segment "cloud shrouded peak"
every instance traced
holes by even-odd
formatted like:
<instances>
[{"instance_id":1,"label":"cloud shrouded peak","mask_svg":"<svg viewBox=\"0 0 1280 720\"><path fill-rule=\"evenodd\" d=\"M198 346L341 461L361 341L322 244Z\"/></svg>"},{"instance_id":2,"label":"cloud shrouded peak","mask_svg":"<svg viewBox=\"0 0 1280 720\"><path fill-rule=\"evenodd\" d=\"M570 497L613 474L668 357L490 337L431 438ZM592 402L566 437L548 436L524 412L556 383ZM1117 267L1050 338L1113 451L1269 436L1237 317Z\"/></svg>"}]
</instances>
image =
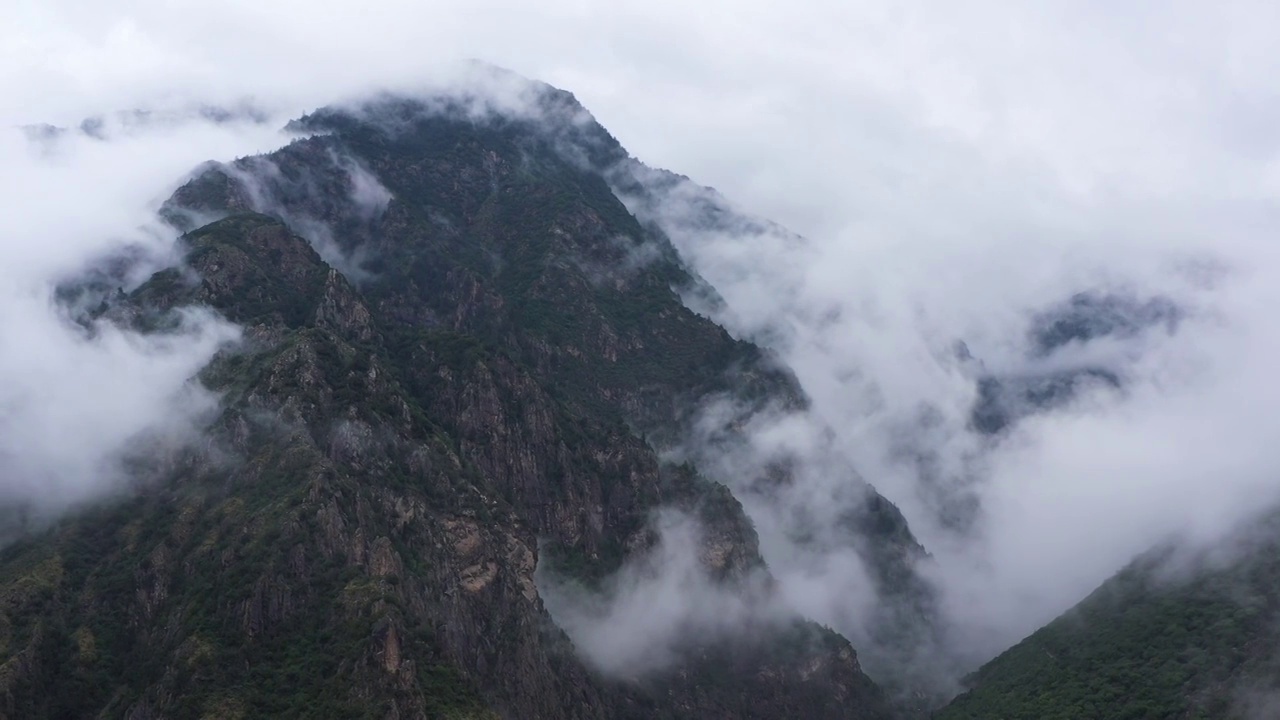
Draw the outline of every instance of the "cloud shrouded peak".
<instances>
[{"instance_id":1,"label":"cloud shrouded peak","mask_svg":"<svg viewBox=\"0 0 1280 720\"><path fill-rule=\"evenodd\" d=\"M1118 8L1106 3L934 5L907 11L891 3L732 4L625 3L605 9L558 2L539 5L387 2L318 12L311 4L235 2L177 11L165 3L140 0L107 6L69 2L17 6L0 26L0 123L71 128L5 132L3 193L16 211L0 235L7 260L0 269L1 416L12 430L0 451L23 473L14 486L73 489L127 436L153 428L229 328L196 313L180 337L145 339L104 327L88 333L63 318L52 289L90 259L130 243L161 259L172 237L150 220L156 205L191 168L210 158L228 164L281 143L274 129L323 105L349 109L385 90L421 99L423 88L444 88L467 111L541 117L519 82L497 81L476 92L456 59L474 55L568 89L639 159L689 175L615 186L640 218L660 228L717 294L685 298L737 334L776 348L813 402L806 416L752 426L754 445L816 460L788 508L823 508L829 467L849 468L897 503L929 554L943 609L967 654L988 656L1072 604L1137 553L1174 533L1213 538L1276 497L1275 356L1277 172L1276 9L1253 1ZM839 618L863 567L833 561L800 568L792 586L810 611ZM141 123L112 114L122 108L254 108L207 122ZM362 169L338 157L335 171L359 179ZM769 507L754 508L767 546Z\"/></svg>"}]
</instances>

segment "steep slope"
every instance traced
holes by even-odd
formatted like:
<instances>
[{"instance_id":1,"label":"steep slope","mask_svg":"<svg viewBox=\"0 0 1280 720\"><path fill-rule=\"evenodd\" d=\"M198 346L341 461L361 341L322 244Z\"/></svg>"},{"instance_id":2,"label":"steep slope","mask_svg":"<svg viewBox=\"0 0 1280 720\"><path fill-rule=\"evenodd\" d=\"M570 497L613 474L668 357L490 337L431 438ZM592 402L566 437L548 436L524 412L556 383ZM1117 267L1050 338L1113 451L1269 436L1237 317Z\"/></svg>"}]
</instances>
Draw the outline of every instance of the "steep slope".
<instances>
[{"instance_id":1,"label":"steep slope","mask_svg":"<svg viewBox=\"0 0 1280 720\"><path fill-rule=\"evenodd\" d=\"M668 243L643 230L584 157L591 151L604 163L626 154L599 126L579 128L581 108L567 93L539 87L532 101L548 107L514 116L391 96L350 109L323 109L292 124L296 130L321 134L302 139L271 155L212 168L179 190L169 208L170 216L216 216L253 209L279 216L306 236L318 235L321 252L359 279L370 301L403 332L437 329L466 333L492 345L510 347L530 368L562 387L578 407L624 417L643 430L660 432L700 397L718 391L794 403L803 401L790 373L774 368L752 344L736 342L722 329L684 308L674 290L695 283ZM562 126L578 130L589 138L567 146ZM362 197L360 184L378 187ZM374 205L361 205L372 194Z\"/></svg>"},{"instance_id":2,"label":"steep slope","mask_svg":"<svg viewBox=\"0 0 1280 720\"><path fill-rule=\"evenodd\" d=\"M888 717L882 694L864 674L847 640L800 619L766 624L747 638L689 636L674 666L631 683L602 677L584 664L545 611L533 575L541 563L591 583L654 544L649 514L658 507L679 507L700 517L715 551L698 554L709 573L730 590L765 573L750 524L733 498L692 469L664 467L646 437L675 437L699 398L727 392L747 407L804 402L792 379L760 351L685 308L672 287L694 282L671 251L642 230L601 179L558 144L575 142L576 152L622 152L599 127L572 121L551 126L386 98L359 111L325 111L300 121L317 132L270 156L207 169L178 191L164 213L184 230L185 267L163 271L129 293L92 287L86 326L109 321L163 334L183 306L208 305L245 327L245 343L208 366L200 380L224 394L223 409L206 436L176 448L149 448L138 454L139 487L129 498L72 516L0 553L0 714L6 717L593 717ZM563 93L539 90L538 101L575 116L580 109Z\"/></svg>"},{"instance_id":3,"label":"steep slope","mask_svg":"<svg viewBox=\"0 0 1280 720\"><path fill-rule=\"evenodd\" d=\"M327 258L359 280L393 344L404 346L426 330L459 332L509 354L576 411L619 419L663 452L683 444L709 398L735 409L716 437L718 455L746 453L738 429L760 414L801 411L808 403L792 375L754 344L735 341L724 329L689 310L681 300L681 292L715 293L686 267L660 228L638 221L614 191L627 170L634 191L639 165L569 94L544 85L501 76L520 101L494 108L485 96L382 97L354 105L322 109L292 124L295 130L314 134L270 155L209 167L178 191L166 212L178 222L191 222L249 209L272 213L306 234ZM884 679L905 669L931 632L932 593L914 567L926 558L897 509L848 468L841 496L828 502L839 509L839 526L831 534L863 557L888 604L866 639ZM772 493L792 483L793 458L775 458L755 479L721 478Z\"/></svg>"},{"instance_id":4,"label":"steep slope","mask_svg":"<svg viewBox=\"0 0 1280 720\"><path fill-rule=\"evenodd\" d=\"M932 561L923 547L916 542L899 508L873 490L847 459L847 449L839 447L838 434L808 413L806 398L803 403L744 410L724 401L712 404L711 421L697 425L702 434L689 452L774 527L777 561L823 575L831 558L852 550L858 555L875 596L874 606L855 614L834 611L831 623L854 639L868 672L889 691L901 711L912 717L928 713L954 694L955 663L948 651L947 629L939 611L938 592L920 570ZM669 171L653 169L631 157L613 164L606 173L611 186L649 233L672 242L694 258L700 255L699 245L731 239L733 245L744 249L781 242L804 254L806 240L767 220L749 215L715 191ZM714 317L733 319L735 312L712 288L704 284L682 288L684 299ZM763 343L786 347L793 331L785 322L751 328ZM805 428L801 444L779 442L777 430L791 422Z\"/></svg>"},{"instance_id":5,"label":"steep slope","mask_svg":"<svg viewBox=\"0 0 1280 720\"><path fill-rule=\"evenodd\" d=\"M1206 552L1163 550L1141 559L1111 579L1078 606L981 668L971 679L973 688L936 715L943 720L1001 718L1017 719L1132 718L1154 719L1274 718L1280 702L1280 558L1280 521L1274 516Z\"/></svg>"}]
</instances>

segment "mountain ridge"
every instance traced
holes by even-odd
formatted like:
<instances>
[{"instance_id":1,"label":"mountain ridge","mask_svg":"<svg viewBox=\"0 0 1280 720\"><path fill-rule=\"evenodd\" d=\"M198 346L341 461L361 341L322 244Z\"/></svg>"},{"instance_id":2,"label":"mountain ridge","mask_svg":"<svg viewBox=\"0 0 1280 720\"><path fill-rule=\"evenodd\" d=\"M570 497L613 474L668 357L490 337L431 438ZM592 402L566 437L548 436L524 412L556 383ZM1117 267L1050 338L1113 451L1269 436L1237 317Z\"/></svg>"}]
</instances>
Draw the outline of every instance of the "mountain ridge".
<instances>
[{"instance_id":1,"label":"mountain ridge","mask_svg":"<svg viewBox=\"0 0 1280 720\"><path fill-rule=\"evenodd\" d=\"M1128 565L1070 610L978 669L968 680L969 688L935 716L939 718L1169 718L1186 719L1271 717L1275 711L1275 678L1280 677L1280 624L1280 564L1280 518L1272 511L1237 531L1206 545L1173 542L1157 547Z\"/></svg>"},{"instance_id":2,"label":"mountain ridge","mask_svg":"<svg viewBox=\"0 0 1280 720\"><path fill-rule=\"evenodd\" d=\"M709 544L699 560L727 587L766 572L741 505L693 470L666 470L644 437L675 432L689 403L710 393L736 392L751 406L773 396L797 403L798 387L765 354L684 308L671 285L694 281L666 250L638 257L616 237L642 231L601 178L535 146L536 166L507 132L434 117L409 140L431 136L414 154L363 125L297 140L265 161L242 161L239 176L207 168L180 189L162 213L183 229L184 268L161 271L130 293L105 292L88 319L163 334L180 307L208 305L245 328L242 347L221 353L201 375L225 400L208 440L176 452L131 499L64 519L37 539L18 542L0 553L6 649L0 667L0 710L8 717L476 717L768 717L799 712L816 717L889 717L887 703L842 637L799 619L759 628L753 640L693 635L682 641L677 666L637 685L602 677L579 660L540 604L534 573L541 557L585 580L607 575L654 543L648 513L662 504L699 516ZM282 199L277 217L252 212L265 186ZM367 198L350 192L360 171L379 184ZM360 148L358 167L336 152L337 139ZM329 237L298 237L320 226Z\"/></svg>"}]
</instances>

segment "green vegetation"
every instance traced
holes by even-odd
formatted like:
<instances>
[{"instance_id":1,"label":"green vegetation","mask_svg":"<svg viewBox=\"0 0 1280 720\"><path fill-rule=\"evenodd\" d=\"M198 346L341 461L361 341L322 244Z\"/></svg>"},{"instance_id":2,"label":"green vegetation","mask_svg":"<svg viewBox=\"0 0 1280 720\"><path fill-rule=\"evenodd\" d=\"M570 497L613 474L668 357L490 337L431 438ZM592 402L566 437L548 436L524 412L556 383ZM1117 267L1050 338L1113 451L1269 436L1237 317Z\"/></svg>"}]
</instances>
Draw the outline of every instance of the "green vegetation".
<instances>
[{"instance_id":1,"label":"green vegetation","mask_svg":"<svg viewBox=\"0 0 1280 720\"><path fill-rule=\"evenodd\" d=\"M1161 554L1142 560L1114 577L1080 605L986 665L971 680L974 688L936 715L943 720L996 718L1062 720L1082 718L1143 720L1234 717L1241 694L1254 683L1270 683L1280 668L1280 551L1280 539L1271 523L1262 528L1263 538L1227 560L1200 558L1190 571L1180 567L1187 558Z\"/></svg>"}]
</instances>

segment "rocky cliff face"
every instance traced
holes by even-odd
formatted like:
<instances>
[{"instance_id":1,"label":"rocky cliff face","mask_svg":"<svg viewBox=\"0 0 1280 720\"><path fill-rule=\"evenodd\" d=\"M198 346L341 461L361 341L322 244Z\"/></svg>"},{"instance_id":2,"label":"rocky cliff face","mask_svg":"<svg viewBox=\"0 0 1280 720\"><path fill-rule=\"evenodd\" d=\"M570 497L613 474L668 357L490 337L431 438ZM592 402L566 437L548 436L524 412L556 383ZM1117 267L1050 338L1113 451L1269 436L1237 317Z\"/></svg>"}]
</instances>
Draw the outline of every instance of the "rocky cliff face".
<instances>
[{"instance_id":1,"label":"rocky cliff face","mask_svg":"<svg viewBox=\"0 0 1280 720\"><path fill-rule=\"evenodd\" d=\"M741 505L694 467L665 464L658 451L680 437L703 398L730 397L746 416L767 407L804 405L797 383L763 352L684 307L676 291L698 282L660 235L640 225L616 197L599 169L627 155L567 94L533 85L521 112L479 107L474 100L379 99L358 107L319 111L294 124L306 136L268 156L203 168L167 203L163 214L182 230L185 261L126 293L102 286L88 317L164 334L183 307L208 306L245 327L245 341L207 367L199 380L223 394L223 407L205 436L140 463L138 492L108 506L87 510L2 551L0 572L0 714L12 718L63 717L501 717L514 718L889 717L883 693L864 675L851 645L837 634L797 618L765 623L743 638L690 635L667 667L626 680L600 674L584 663L546 611L533 574L547 566L590 586L654 545L653 511L674 506L698 517L705 530L697 558L717 585L768 593L767 573ZM850 509L849 533L889 572L907 573L918 549L893 506L866 489L867 506Z\"/></svg>"}]
</instances>

